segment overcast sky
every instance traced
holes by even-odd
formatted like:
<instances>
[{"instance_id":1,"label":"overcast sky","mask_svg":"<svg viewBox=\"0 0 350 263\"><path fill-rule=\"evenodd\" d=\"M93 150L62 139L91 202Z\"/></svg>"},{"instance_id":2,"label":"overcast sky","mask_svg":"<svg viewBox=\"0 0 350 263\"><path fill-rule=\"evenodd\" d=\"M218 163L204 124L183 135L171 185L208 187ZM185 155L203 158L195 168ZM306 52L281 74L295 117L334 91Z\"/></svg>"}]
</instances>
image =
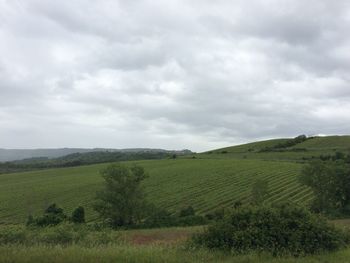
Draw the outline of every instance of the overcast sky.
<instances>
[{"instance_id":1,"label":"overcast sky","mask_svg":"<svg viewBox=\"0 0 350 263\"><path fill-rule=\"evenodd\" d=\"M162 0L87 1L81 0L0 0L0 148L77 147L100 147L121 148L144 147L175 149L187 148L198 151L266 138L293 136L300 134L350 134L350 1L344 0L233 0Z\"/></svg>"}]
</instances>

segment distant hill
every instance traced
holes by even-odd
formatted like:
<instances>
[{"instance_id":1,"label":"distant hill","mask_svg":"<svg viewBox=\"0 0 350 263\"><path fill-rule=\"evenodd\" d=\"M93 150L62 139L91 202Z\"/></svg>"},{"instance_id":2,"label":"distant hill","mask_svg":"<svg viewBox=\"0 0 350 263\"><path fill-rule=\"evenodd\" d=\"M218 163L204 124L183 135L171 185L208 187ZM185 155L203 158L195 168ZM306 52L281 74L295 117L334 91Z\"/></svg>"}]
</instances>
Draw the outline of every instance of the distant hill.
<instances>
[{"instance_id":1,"label":"distant hill","mask_svg":"<svg viewBox=\"0 0 350 263\"><path fill-rule=\"evenodd\" d=\"M304 141L295 144L288 147L279 147L277 146L282 145L296 138L286 138L266 140L228 147L216 149L209 152L216 153L226 152L229 153L242 153L257 152L261 151L265 149L274 149L283 148L288 151L288 150L292 151L295 149L318 150L350 150L350 135L338 135L336 136L315 136L309 137Z\"/></svg>"},{"instance_id":2,"label":"distant hill","mask_svg":"<svg viewBox=\"0 0 350 263\"><path fill-rule=\"evenodd\" d=\"M82 148L60 148L56 149L0 149L0 162L4 162L36 158L49 158L49 159L62 157L68 155L77 153L100 152L112 152L135 153L173 153L178 154L191 153L191 150L168 150L160 149L142 148L120 149L93 148L92 149Z\"/></svg>"},{"instance_id":3,"label":"distant hill","mask_svg":"<svg viewBox=\"0 0 350 263\"><path fill-rule=\"evenodd\" d=\"M217 149L202 153L197 158L228 158L251 159L278 160L286 160L303 161L328 156L333 156L338 152L346 154L350 153L350 136L346 135L341 136L315 136L309 137L303 136L303 137L275 139L255 142L239 145Z\"/></svg>"}]
</instances>

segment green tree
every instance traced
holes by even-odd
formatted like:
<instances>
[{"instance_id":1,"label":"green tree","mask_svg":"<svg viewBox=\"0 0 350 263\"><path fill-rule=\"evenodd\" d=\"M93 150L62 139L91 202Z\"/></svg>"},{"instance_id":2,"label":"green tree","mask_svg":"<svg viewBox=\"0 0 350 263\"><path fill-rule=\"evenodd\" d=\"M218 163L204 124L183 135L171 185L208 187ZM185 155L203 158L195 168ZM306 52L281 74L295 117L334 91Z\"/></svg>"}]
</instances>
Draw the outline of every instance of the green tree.
<instances>
[{"instance_id":1,"label":"green tree","mask_svg":"<svg viewBox=\"0 0 350 263\"><path fill-rule=\"evenodd\" d=\"M300 177L300 182L309 187L313 190L315 197L312 207L314 211L318 212L331 213L337 212L344 213L350 213L350 166L342 161L330 162L315 161L304 167Z\"/></svg>"},{"instance_id":2,"label":"green tree","mask_svg":"<svg viewBox=\"0 0 350 263\"><path fill-rule=\"evenodd\" d=\"M145 195L143 189L140 184L146 177L144 169L139 166L128 167L120 164L112 164L100 172L105 181L104 188L103 190L97 193L96 199L96 203L94 204L94 208L100 215L104 219L115 227L122 226L128 226L136 224L140 221L147 211L147 204L145 200Z\"/></svg>"},{"instance_id":3,"label":"green tree","mask_svg":"<svg viewBox=\"0 0 350 263\"><path fill-rule=\"evenodd\" d=\"M80 206L76 208L73 212L71 217L71 221L74 223L85 223L85 212L84 207Z\"/></svg>"},{"instance_id":4,"label":"green tree","mask_svg":"<svg viewBox=\"0 0 350 263\"><path fill-rule=\"evenodd\" d=\"M269 190L268 185L268 181L260 179L256 180L252 187L251 193L252 203L256 205L259 205L263 203L268 196L268 192Z\"/></svg>"}]
</instances>

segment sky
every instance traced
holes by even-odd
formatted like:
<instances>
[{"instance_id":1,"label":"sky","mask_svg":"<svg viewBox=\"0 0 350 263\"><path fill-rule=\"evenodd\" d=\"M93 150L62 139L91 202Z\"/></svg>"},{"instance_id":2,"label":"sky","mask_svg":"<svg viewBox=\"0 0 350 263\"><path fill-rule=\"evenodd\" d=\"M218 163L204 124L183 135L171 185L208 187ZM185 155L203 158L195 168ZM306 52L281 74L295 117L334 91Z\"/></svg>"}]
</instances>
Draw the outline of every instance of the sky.
<instances>
[{"instance_id":1,"label":"sky","mask_svg":"<svg viewBox=\"0 0 350 263\"><path fill-rule=\"evenodd\" d=\"M59 1L39 0L0 0L0 148L104 147L109 148L127 148L144 147L201 151L263 139L281 137L294 137L300 134L350 134L350 1L346 0L216 0L136 0L112 1L63 0Z\"/></svg>"}]
</instances>

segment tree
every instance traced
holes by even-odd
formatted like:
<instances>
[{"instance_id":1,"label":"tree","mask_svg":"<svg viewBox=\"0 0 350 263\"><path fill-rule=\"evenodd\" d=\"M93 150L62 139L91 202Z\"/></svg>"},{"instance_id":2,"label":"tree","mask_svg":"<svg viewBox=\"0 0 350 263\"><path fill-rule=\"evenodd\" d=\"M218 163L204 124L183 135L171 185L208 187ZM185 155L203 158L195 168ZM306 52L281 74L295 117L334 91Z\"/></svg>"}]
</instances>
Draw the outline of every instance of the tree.
<instances>
[{"instance_id":1,"label":"tree","mask_svg":"<svg viewBox=\"0 0 350 263\"><path fill-rule=\"evenodd\" d=\"M111 223L113 227L133 225L140 221L145 214L147 205L143 189L140 184L146 177L144 169L139 166L128 167L120 164L112 164L100 172L105 181L104 188L103 190L97 193L96 202L94 205L94 209L99 213L102 218Z\"/></svg>"},{"instance_id":2,"label":"tree","mask_svg":"<svg viewBox=\"0 0 350 263\"><path fill-rule=\"evenodd\" d=\"M71 221L74 223L85 223L85 212L84 207L80 206L76 208L73 212L71 217Z\"/></svg>"},{"instance_id":3,"label":"tree","mask_svg":"<svg viewBox=\"0 0 350 263\"><path fill-rule=\"evenodd\" d=\"M309 187L313 190L315 197L314 201L312 205L313 210L317 212L330 213L338 212L343 213L350 213L350 168L348 163L347 165L344 161L330 162L315 161L304 167L300 177L300 182Z\"/></svg>"},{"instance_id":4,"label":"tree","mask_svg":"<svg viewBox=\"0 0 350 263\"><path fill-rule=\"evenodd\" d=\"M263 203L268 196L268 182L265 180L259 179L253 184L251 192L252 203L256 205L259 205Z\"/></svg>"}]
</instances>

